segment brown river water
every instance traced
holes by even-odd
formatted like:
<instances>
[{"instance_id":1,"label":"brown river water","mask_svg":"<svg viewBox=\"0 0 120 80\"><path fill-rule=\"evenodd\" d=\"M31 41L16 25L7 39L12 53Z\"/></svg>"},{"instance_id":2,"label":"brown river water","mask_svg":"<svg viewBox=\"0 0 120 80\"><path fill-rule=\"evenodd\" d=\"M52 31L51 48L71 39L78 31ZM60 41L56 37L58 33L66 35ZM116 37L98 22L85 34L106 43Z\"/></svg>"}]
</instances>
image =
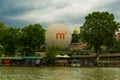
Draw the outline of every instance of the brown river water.
<instances>
[{"instance_id":1,"label":"brown river water","mask_svg":"<svg viewBox=\"0 0 120 80\"><path fill-rule=\"evenodd\" d=\"M87 67L85 68L77 67L12 67L4 66L0 66L0 80L120 80L120 68L118 67L89 67L91 68Z\"/></svg>"}]
</instances>

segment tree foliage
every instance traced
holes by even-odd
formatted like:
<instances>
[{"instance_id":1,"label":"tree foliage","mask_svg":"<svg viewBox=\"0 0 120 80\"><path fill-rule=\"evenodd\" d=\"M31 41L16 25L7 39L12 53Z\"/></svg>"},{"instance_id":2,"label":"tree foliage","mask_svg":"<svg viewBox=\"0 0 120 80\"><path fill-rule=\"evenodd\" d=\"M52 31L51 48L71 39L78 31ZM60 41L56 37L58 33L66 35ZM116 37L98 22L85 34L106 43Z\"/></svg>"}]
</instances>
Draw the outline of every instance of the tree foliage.
<instances>
[{"instance_id":1,"label":"tree foliage","mask_svg":"<svg viewBox=\"0 0 120 80\"><path fill-rule=\"evenodd\" d=\"M22 46L31 48L33 50L34 49L35 50L39 49L41 45L45 43L44 40L45 42L45 31L40 24L37 24L33 25L29 25L25 27L22 29L21 30L20 41L19 41L21 45Z\"/></svg>"},{"instance_id":2,"label":"tree foliage","mask_svg":"<svg viewBox=\"0 0 120 80\"><path fill-rule=\"evenodd\" d=\"M120 41L115 41L114 45L112 49L115 50L119 50L120 52Z\"/></svg>"},{"instance_id":3,"label":"tree foliage","mask_svg":"<svg viewBox=\"0 0 120 80\"><path fill-rule=\"evenodd\" d=\"M50 64L54 64L54 60L56 59L56 56L58 53L57 49L53 46L49 49L48 50L46 53L47 63Z\"/></svg>"},{"instance_id":4,"label":"tree foliage","mask_svg":"<svg viewBox=\"0 0 120 80\"><path fill-rule=\"evenodd\" d=\"M4 52L4 48L1 44L0 47L0 57Z\"/></svg>"},{"instance_id":5,"label":"tree foliage","mask_svg":"<svg viewBox=\"0 0 120 80\"><path fill-rule=\"evenodd\" d=\"M102 46L100 45L113 46L114 40L114 36L115 32L119 29L118 28L116 21L114 19L114 15L107 12L93 12L93 13L86 16L85 18L85 22L81 28L80 32L82 40L86 42L88 43L86 44L88 44L95 49L95 50L98 54L101 49L100 47Z\"/></svg>"},{"instance_id":6,"label":"tree foliage","mask_svg":"<svg viewBox=\"0 0 120 80\"><path fill-rule=\"evenodd\" d=\"M1 33L0 39L0 43L4 48L5 51L4 51L6 55L10 56L8 55L14 55L17 48L17 43L18 45L17 41L18 43L18 38L17 37L19 36L18 32L19 34L19 29L15 28L12 28L4 27L4 24L2 28L0 28L0 35Z\"/></svg>"},{"instance_id":7,"label":"tree foliage","mask_svg":"<svg viewBox=\"0 0 120 80\"><path fill-rule=\"evenodd\" d=\"M14 55L16 51L18 52L22 52L27 54L25 55L33 55L31 54L33 50L36 50L40 48L40 45L44 44L45 42L44 43L45 39L45 31L40 24L30 25L27 26L21 29L17 28L12 28L5 26L1 21L0 24L0 36L1 34L0 39L0 45L4 47L4 53L9 56L10 56Z\"/></svg>"},{"instance_id":8,"label":"tree foliage","mask_svg":"<svg viewBox=\"0 0 120 80\"><path fill-rule=\"evenodd\" d=\"M79 41L79 37L78 34L73 33L72 36L72 41L70 42L74 43L77 43Z\"/></svg>"}]
</instances>

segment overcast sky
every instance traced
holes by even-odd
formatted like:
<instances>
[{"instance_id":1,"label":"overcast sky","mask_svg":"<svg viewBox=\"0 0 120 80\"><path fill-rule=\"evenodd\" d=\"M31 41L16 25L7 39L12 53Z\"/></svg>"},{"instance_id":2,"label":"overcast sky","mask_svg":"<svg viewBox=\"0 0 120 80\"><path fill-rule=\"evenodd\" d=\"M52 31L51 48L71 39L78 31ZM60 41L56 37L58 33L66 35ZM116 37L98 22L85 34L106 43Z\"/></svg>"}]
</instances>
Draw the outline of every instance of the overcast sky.
<instances>
[{"instance_id":1,"label":"overcast sky","mask_svg":"<svg viewBox=\"0 0 120 80\"><path fill-rule=\"evenodd\" d=\"M120 0L0 0L0 22L4 22L5 24L6 25L12 27L23 27L29 24L32 24L39 23L45 28L47 28L48 25L55 23L62 23L69 27L71 31L74 27L76 27L79 29L79 28L84 22L85 21L84 18L86 16L90 13L94 12L95 11L107 11L114 14L116 21L120 21Z\"/></svg>"}]
</instances>

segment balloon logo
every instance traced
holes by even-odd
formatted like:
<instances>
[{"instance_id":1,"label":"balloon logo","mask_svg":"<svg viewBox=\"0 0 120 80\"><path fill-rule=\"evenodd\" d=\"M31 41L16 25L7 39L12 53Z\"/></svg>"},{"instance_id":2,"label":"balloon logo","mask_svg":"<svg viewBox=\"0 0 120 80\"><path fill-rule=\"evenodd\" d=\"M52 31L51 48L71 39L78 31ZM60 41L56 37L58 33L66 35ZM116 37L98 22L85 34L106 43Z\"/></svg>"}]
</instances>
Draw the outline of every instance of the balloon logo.
<instances>
[{"instance_id":1,"label":"balloon logo","mask_svg":"<svg viewBox=\"0 0 120 80\"><path fill-rule=\"evenodd\" d=\"M49 26L48 27L46 31L45 38L46 41L45 42L49 48L50 47L53 45L58 48L60 49L64 49L69 47L69 45L71 42L71 38L72 38L70 30L63 24L53 24Z\"/></svg>"}]
</instances>

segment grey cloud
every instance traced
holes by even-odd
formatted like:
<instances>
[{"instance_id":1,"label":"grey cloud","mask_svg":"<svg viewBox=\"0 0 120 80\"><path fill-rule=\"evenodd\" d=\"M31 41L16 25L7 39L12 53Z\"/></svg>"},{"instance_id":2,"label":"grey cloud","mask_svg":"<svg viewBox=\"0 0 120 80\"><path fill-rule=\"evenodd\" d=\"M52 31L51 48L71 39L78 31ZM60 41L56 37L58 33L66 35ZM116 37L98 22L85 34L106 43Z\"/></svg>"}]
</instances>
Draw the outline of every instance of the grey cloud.
<instances>
[{"instance_id":1,"label":"grey cloud","mask_svg":"<svg viewBox=\"0 0 120 80\"><path fill-rule=\"evenodd\" d=\"M5 25L9 27L14 27L21 28L29 24L32 24L30 22L18 20L11 19L0 16L0 22L4 22Z\"/></svg>"},{"instance_id":2,"label":"grey cloud","mask_svg":"<svg viewBox=\"0 0 120 80\"><path fill-rule=\"evenodd\" d=\"M6 0L2 1L1 0L0 6L1 4L1 10L0 15L3 16L12 16L21 14L27 11L28 11L28 9L21 7L17 7L14 5L18 3L12 2L15 0L7 1L9 0L4 1Z\"/></svg>"},{"instance_id":3,"label":"grey cloud","mask_svg":"<svg viewBox=\"0 0 120 80\"><path fill-rule=\"evenodd\" d=\"M37 1L38 0L34 1L36 0L1 0L0 5L0 15L7 16L21 15L27 12L32 11L37 9L42 10L40 9L44 9L49 6L50 3L48 2L50 1L42 0L41 1L39 0L39 4Z\"/></svg>"},{"instance_id":4,"label":"grey cloud","mask_svg":"<svg viewBox=\"0 0 120 80\"><path fill-rule=\"evenodd\" d=\"M79 0L68 0L70 1L64 0L0 0L0 20L9 26L18 27L23 27L28 24L36 23L40 23L46 28L49 24L56 23L64 23L68 25L69 26L70 24L70 28L75 26L74 25L84 24L84 18L87 14L92 12L95 11L103 10L105 9L110 12L114 14L116 19L119 20L120 20L120 15L119 17L120 12L119 9L120 11L119 5L120 1L118 0L117 2L117 0L114 2L113 0L110 4L106 3L102 3L103 6L100 5L100 3L95 4L90 4L90 5L87 3L91 1L87 0L85 1ZM87 4L86 5L86 6L82 5L84 6L81 6L81 3ZM38 16L39 20L35 20ZM90 7L89 6L92 6L90 9L86 9ZM28 19L24 19L26 18L26 15ZM76 10L80 10L81 11L76 11ZM77 4L77 6L74 5ZM88 5L88 7L86 7L87 5ZM96 5L94 6L92 5ZM94 0L93 1L94 3ZM48 15L50 16L47 16Z\"/></svg>"}]
</instances>

